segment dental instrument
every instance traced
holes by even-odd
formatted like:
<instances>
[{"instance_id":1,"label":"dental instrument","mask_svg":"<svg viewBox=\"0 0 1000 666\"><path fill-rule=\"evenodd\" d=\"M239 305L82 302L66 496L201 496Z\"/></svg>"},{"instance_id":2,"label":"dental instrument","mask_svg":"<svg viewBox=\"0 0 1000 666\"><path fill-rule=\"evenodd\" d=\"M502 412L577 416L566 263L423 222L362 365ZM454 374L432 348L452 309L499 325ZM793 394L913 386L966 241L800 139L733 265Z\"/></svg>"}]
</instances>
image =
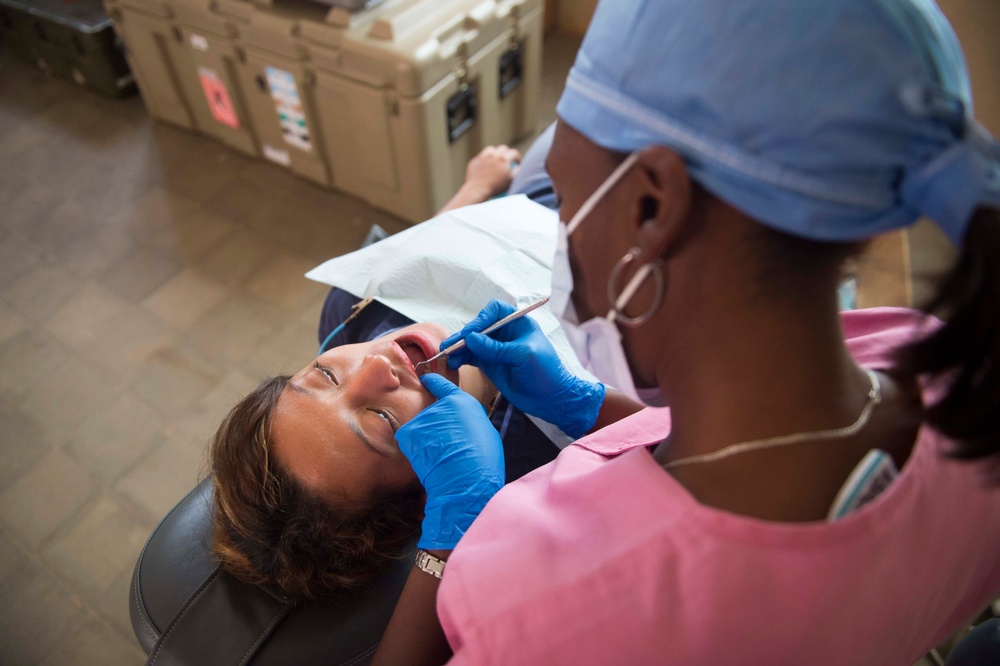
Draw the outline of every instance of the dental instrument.
<instances>
[{"instance_id":1,"label":"dental instrument","mask_svg":"<svg viewBox=\"0 0 1000 666\"><path fill-rule=\"evenodd\" d=\"M534 310L544 305L549 301L549 297L545 297L535 302L534 302L523 308L518 310L503 318L486 328L481 333L485 335L494 331L512 321L522 317ZM440 358L448 355L467 346L464 338L431 357L414 365L414 370L425 364L428 364Z\"/></svg>"}]
</instances>

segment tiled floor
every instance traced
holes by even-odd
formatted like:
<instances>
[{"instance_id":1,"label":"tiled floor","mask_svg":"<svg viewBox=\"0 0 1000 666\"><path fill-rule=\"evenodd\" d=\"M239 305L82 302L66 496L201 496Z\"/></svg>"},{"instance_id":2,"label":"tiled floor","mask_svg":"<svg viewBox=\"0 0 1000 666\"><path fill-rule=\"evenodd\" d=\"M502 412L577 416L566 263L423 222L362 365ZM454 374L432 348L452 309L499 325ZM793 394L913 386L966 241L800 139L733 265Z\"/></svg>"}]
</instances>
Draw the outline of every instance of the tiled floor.
<instances>
[{"instance_id":1,"label":"tiled floor","mask_svg":"<svg viewBox=\"0 0 1000 666\"><path fill-rule=\"evenodd\" d=\"M308 184L269 164L250 160L211 141L150 121L139 99L110 100L45 75L0 53L0 664L138 664L144 661L128 620L127 595L133 564L152 527L203 476L206 441L228 407L261 378L305 365L315 349L316 325L325 289L300 277L312 265L358 247L372 223L396 233L407 225L352 198ZM540 126L554 118L555 102L578 42L556 34L547 40Z\"/></svg>"}]
</instances>

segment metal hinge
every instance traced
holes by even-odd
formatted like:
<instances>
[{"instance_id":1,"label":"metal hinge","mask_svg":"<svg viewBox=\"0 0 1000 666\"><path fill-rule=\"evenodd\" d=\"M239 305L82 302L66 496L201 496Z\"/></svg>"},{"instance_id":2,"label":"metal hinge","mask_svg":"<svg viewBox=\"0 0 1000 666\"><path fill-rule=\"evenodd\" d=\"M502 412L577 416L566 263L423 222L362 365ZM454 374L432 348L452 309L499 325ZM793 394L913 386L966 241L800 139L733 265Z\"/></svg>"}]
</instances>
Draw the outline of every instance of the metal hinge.
<instances>
[{"instance_id":1,"label":"metal hinge","mask_svg":"<svg viewBox=\"0 0 1000 666\"><path fill-rule=\"evenodd\" d=\"M460 89L464 89L468 88L469 71L468 68L468 46L466 42L461 42L456 49L456 62L454 74Z\"/></svg>"},{"instance_id":2,"label":"metal hinge","mask_svg":"<svg viewBox=\"0 0 1000 666\"><path fill-rule=\"evenodd\" d=\"M520 35L519 31L520 15L520 5L512 5L507 16L507 28L508 48L513 49L519 45Z\"/></svg>"},{"instance_id":3,"label":"metal hinge","mask_svg":"<svg viewBox=\"0 0 1000 666\"><path fill-rule=\"evenodd\" d=\"M387 113L391 116L394 117L398 116L400 108L398 99L392 95L386 95L385 100L385 105Z\"/></svg>"}]
</instances>

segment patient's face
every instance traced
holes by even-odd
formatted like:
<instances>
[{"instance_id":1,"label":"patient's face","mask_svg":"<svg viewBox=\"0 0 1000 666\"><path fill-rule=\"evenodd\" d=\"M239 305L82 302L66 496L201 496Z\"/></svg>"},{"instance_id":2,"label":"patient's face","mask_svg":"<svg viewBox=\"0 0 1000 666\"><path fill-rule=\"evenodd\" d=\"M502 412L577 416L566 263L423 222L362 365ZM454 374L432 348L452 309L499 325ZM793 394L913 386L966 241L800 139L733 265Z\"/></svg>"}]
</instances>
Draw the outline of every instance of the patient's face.
<instances>
[{"instance_id":1,"label":"patient's face","mask_svg":"<svg viewBox=\"0 0 1000 666\"><path fill-rule=\"evenodd\" d=\"M447 332L435 324L416 324L370 342L336 347L326 352L293 376L280 397L273 413L269 437L272 453L291 475L305 486L333 502L364 501L376 489L401 489L419 481L394 438L394 431L436 400L421 385L412 366L436 353ZM448 369L442 358L430 368L458 384L458 372ZM423 365L420 375L429 370Z\"/></svg>"}]
</instances>

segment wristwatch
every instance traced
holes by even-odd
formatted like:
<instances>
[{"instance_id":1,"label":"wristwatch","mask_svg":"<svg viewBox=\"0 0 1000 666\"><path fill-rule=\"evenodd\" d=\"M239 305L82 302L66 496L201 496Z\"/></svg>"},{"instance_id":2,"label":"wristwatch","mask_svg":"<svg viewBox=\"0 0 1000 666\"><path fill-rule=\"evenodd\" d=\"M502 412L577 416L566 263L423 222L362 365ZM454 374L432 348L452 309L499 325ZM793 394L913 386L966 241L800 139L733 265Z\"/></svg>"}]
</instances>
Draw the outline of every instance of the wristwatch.
<instances>
[{"instance_id":1,"label":"wristwatch","mask_svg":"<svg viewBox=\"0 0 1000 666\"><path fill-rule=\"evenodd\" d=\"M434 556L422 549L417 549L415 561L415 566L423 571L440 579L441 578L447 561Z\"/></svg>"}]
</instances>

